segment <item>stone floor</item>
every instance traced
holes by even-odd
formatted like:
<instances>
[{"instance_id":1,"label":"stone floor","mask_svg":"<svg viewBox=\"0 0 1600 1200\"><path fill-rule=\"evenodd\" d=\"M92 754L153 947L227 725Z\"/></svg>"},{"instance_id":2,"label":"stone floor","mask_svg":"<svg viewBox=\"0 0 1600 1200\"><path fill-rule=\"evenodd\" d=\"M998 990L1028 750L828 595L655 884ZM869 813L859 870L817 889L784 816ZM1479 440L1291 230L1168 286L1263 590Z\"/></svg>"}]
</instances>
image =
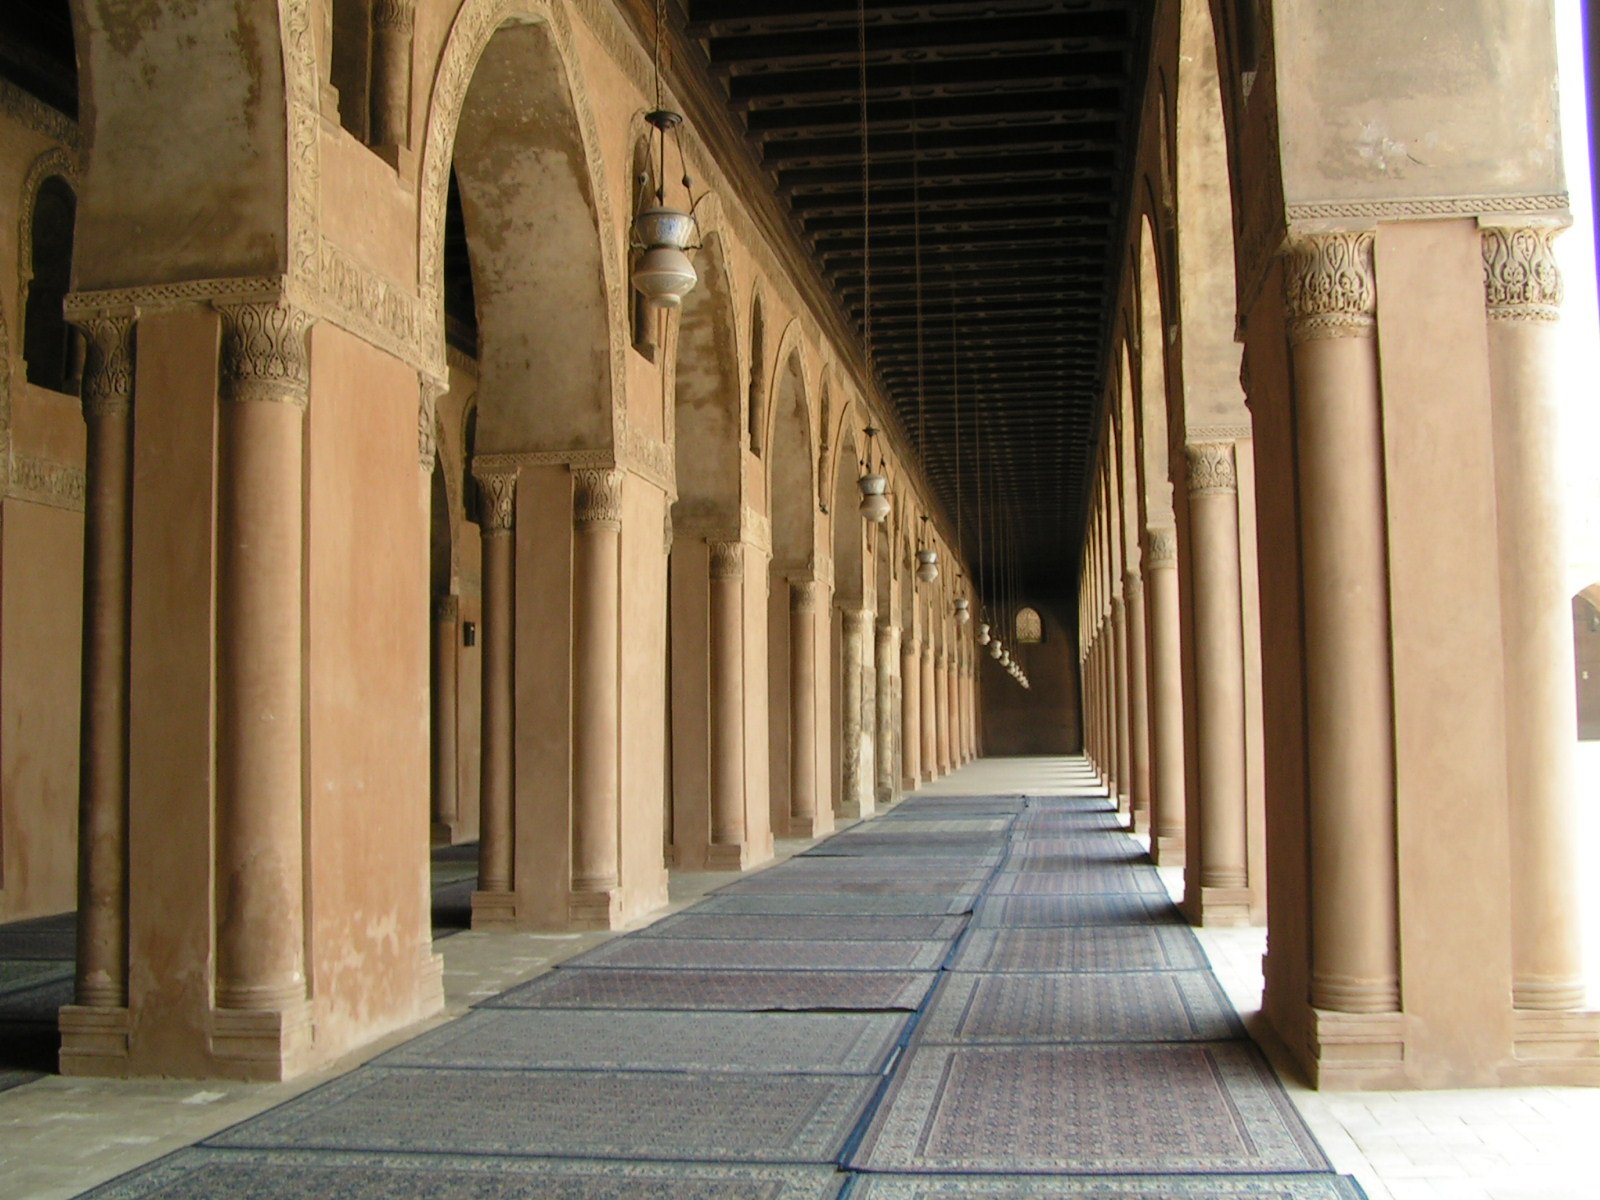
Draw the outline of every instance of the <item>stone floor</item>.
<instances>
[{"instance_id":1,"label":"stone floor","mask_svg":"<svg viewBox=\"0 0 1600 1200\"><path fill-rule=\"evenodd\" d=\"M338 1079L367 1059L464 1012L467 1008L604 941L608 936L480 935L462 931L445 937L447 1016L352 1056L331 1070L286 1086L68 1080L52 1076L0 1093L0 1197L65 1197L206 1137L329 1080ZM1600 1197L1592 1156L1593 1131L1600 1128L1600 1090L1524 1089L1481 1092L1317 1094L1287 1081L1288 1095L1328 1154L1334 1170L1355 1176L1373 1199L1437 1198ZM1066 795L1091 791L1079 765L1066 760L1004 760L979 762L922 791L919 796L1015 793ZM1200 941L1230 998L1247 1020L1259 1001L1261 930L1200 931ZM1600 833L1600 744L1583 746L1586 846ZM674 876L674 912L731 881L731 875ZM1600 914L1600 881L1590 878L1589 913ZM781 859L811 847L811 842L781 844ZM1591 946L1600 921L1590 920Z\"/></svg>"}]
</instances>

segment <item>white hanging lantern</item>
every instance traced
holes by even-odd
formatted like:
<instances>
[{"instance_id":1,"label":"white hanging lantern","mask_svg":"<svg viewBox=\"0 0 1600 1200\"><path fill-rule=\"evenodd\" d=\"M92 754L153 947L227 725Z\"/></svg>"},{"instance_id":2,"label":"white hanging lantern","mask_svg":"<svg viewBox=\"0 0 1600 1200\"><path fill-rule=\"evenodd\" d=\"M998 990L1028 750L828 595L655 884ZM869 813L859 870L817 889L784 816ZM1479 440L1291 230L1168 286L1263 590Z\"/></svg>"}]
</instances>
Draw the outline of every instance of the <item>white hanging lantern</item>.
<instances>
[{"instance_id":1,"label":"white hanging lantern","mask_svg":"<svg viewBox=\"0 0 1600 1200\"><path fill-rule=\"evenodd\" d=\"M985 646L989 645L991 641L990 632L990 625L984 622L980 622L976 641L981 646Z\"/></svg>"},{"instance_id":2,"label":"white hanging lantern","mask_svg":"<svg viewBox=\"0 0 1600 1200\"><path fill-rule=\"evenodd\" d=\"M957 597L954 602L955 616L958 624L967 624L970 620L969 600L965 597Z\"/></svg>"},{"instance_id":3,"label":"white hanging lantern","mask_svg":"<svg viewBox=\"0 0 1600 1200\"><path fill-rule=\"evenodd\" d=\"M858 479L858 486L863 497L859 506L859 514L865 521L880 525L888 516L892 507L891 501L886 494L888 481L885 476L875 473L870 473Z\"/></svg>"},{"instance_id":4,"label":"white hanging lantern","mask_svg":"<svg viewBox=\"0 0 1600 1200\"><path fill-rule=\"evenodd\" d=\"M1001 659L1003 652L1003 646L1000 638L993 638L989 644L989 653L991 658L997 661Z\"/></svg>"},{"instance_id":5,"label":"white hanging lantern","mask_svg":"<svg viewBox=\"0 0 1600 1200\"><path fill-rule=\"evenodd\" d=\"M916 556L920 564L916 571L917 579L928 584L937 579L939 573L937 565L939 556L937 550L931 548L917 549Z\"/></svg>"},{"instance_id":6,"label":"white hanging lantern","mask_svg":"<svg viewBox=\"0 0 1600 1200\"><path fill-rule=\"evenodd\" d=\"M643 248L631 278L634 286L652 307L664 309L676 308L699 281L697 273L684 251L689 246L695 227L694 218L689 214L657 204L640 212L634 220L633 231L637 245Z\"/></svg>"}]
</instances>

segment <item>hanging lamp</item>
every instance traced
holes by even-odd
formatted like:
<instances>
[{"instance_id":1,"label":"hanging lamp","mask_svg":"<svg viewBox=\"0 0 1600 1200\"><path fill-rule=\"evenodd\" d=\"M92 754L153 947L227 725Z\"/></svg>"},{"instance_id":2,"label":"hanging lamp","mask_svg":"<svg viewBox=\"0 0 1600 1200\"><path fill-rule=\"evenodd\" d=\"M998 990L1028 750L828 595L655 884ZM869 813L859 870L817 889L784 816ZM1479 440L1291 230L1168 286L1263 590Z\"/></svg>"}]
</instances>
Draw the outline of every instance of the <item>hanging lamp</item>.
<instances>
[{"instance_id":1,"label":"hanging lamp","mask_svg":"<svg viewBox=\"0 0 1600 1200\"><path fill-rule=\"evenodd\" d=\"M925 583L932 583L939 577L938 564L939 558L938 551L928 542L927 531L927 515L921 515L921 522L923 546L915 552L919 564L916 571L916 578Z\"/></svg>"},{"instance_id":2,"label":"hanging lamp","mask_svg":"<svg viewBox=\"0 0 1600 1200\"><path fill-rule=\"evenodd\" d=\"M633 247L639 254L630 280L652 308L665 310L680 307L682 300L698 283L698 275L685 251L698 248L694 241L697 230L692 201L688 212L667 205L665 196L666 142L670 132L676 141L683 117L662 104L661 44L665 15L665 0L657 0L655 19L655 109L645 115L646 122L654 129L658 155L657 185L653 194L654 203L639 210L632 224ZM685 193L692 193L692 181L686 169L681 141L677 141Z\"/></svg>"},{"instance_id":3,"label":"hanging lamp","mask_svg":"<svg viewBox=\"0 0 1600 1200\"><path fill-rule=\"evenodd\" d=\"M964 596L957 596L954 601L954 613L956 621L960 624L965 625L970 621L970 607L969 600Z\"/></svg>"},{"instance_id":4,"label":"hanging lamp","mask_svg":"<svg viewBox=\"0 0 1600 1200\"><path fill-rule=\"evenodd\" d=\"M888 479L883 472L884 464L880 456L875 469L872 462L875 437L878 431L869 424L864 431L867 439L866 455L861 464L863 474L858 480L858 487L862 495L858 511L863 519L874 524L882 524L891 512L892 504L887 494Z\"/></svg>"}]
</instances>

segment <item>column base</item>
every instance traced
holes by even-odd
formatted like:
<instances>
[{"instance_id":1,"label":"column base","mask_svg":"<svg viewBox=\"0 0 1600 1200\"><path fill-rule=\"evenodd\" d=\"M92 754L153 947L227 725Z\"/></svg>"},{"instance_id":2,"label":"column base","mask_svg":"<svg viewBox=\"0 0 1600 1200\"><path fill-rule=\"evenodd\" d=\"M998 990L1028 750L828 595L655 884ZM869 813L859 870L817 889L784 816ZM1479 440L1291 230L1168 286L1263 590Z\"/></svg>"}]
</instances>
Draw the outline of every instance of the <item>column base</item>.
<instances>
[{"instance_id":1,"label":"column base","mask_svg":"<svg viewBox=\"0 0 1600 1200\"><path fill-rule=\"evenodd\" d=\"M514 891L486 891L474 890L471 899L471 927L473 931L492 930L509 930L517 927L517 897Z\"/></svg>"},{"instance_id":2,"label":"column base","mask_svg":"<svg viewBox=\"0 0 1600 1200\"><path fill-rule=\"evenodd\" d=\"M864 803L853 801L846 801L841 803L838 815L843 818L856 820L868 818L878 810L875 801L868 801Z\"/></svg>"},{"instance_id":3,"label":"column base","mask_svg":"<svg viewBox=\"0 0 1600 1200\"><path fill-rule=\"evenodd\" d=\"M1150 852L1152 860L1157 866L1180 866L1186 862L1186 838L1182 835L1156 836L1152 834Z\"/></svg>"},{"instance_id":4,"label":"column base","mask_svg":"<svg viewBox=\"0 0 1600 1200\"><path fill-rule=\"evenodd\" d=\"M236 1009L212 1009L210 1015L209 1048L219 1076L249 1081L282 1081L306 1069L313 1061L314 1029L310 1002L302 1002L289 1008L258 1010Z\"/></svg>"},{"instance_id":5,"label":"column base","mask_svg":"<svg viewBox=\"0 0 1600 1200\"><path fill-rule=\"evenodd\" d=\"M58 1022L61 1038L59 1069L64 1076L121 1077L128 1073L131 1027L129 1011L126 1007L69 1005L59 1009Z\"/></svg>"},{"instance_id":6,"label":"column base","mask_svg":"<svg viewBox=\"0 0 1600 1200\"><path fill-rule=\"evenodd\" d=\"M1193 924L1206 927L1230 927L1247 926L1253 924L1250 903L1250 892L1248 888L1223 888L1202 886L1194 893L1187 894L1184 907Z\"/></svg>"},{"instance_id":7,"label":"column base","mask_svg":"<svg viewBox=\"0 0 1600 1200\"><path fill-rule=\"evenodd\" d=\"M735 843L713 843L707 849L705 859L705 869L715 871L744 871L754 858L746 841Z\"/></svg>"},{"instance_id":8,"label":"column base","mask_svg":"<svg viewBox=\"0 0 1600 1200\"><path fill-rule=\"evenodd\" d=\"M574 930L610 930L618 928L622 921L621 888L616 886L600 889L569 892L567 905L568 927Z\"/></svg>"},{"instance_id":9,"label":"column base","mask_svg":"<svg viewBox=\"0 0 1600 1200\"><path fill-rule=\"evenodd\" d=\"M1412 1088L1418 1085L1408 1077L1406 1058L1408 1019L1401 1013L1351 1014L1312 1008L1307 1028L1304 1060L1312 1086L1320 1089L1383 1090Z\"/></svg>"},{"instance_id":10,"label":"column base","mask_svg":"<svg viewBox=\"0 0 1600 1200\"><path fill-rule=\"evenodd\" d=\"M430 845L436 847L453 845L455 841L456 825L452 822L433 822L430 826Z\"/></svg>"},{"instance_id":11,"label":"column base","mask_svg":"<svg viewBox=\"0 0 1600 1200\"><path fill-rule=\"evenodd\" d=\"M1506 1083L1522 1086L1600 1086L1600 1011L1567 1011L1513 1010L1513 1062L1503 1072Z\"/></svg>"}]
</instances>

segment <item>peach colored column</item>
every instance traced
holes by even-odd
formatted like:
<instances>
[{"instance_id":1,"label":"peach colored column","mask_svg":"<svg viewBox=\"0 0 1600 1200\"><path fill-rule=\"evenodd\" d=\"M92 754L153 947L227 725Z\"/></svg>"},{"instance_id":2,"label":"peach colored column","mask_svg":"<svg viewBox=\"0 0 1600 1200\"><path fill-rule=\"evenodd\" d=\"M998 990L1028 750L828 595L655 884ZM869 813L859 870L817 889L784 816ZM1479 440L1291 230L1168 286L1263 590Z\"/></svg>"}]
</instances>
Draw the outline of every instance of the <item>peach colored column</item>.
<instances>
[{"instance_id":1,"label":"peach colored column","mask_svg":"<svg viewBox=\"0 0 1600 1200\"><path fill-rule=\"evenodd\" d=\"M1385 500L1379 387L1374 332L1373 234L1336 232L1296 238L1286 254L1286 293L1292 346L1305 622L1313 1008L1355 1013L1396 1011L1399 1007L1396 859Z\"/></svg>"},{"instance_id":2,"label":"peach colored column","mask_svg":"<svg viewBox=\"0 0 1600 1200\"><path fill-rule=\"evenodd\" d=\"M904 791L913 791L922 780L921 766L922 758L920 663L921 659L921 644L914 628L908 630L902 642L901 663L901 685L902 715L901 738L901 783Z\"/></svg>"},{"instance_id":3,"label":"peach colored column","mask_svg":"<svg viewBox=\"0 0 1600 1200\"><path fill-rule=\"evenodd\" d=\"M1124 603L1119 589L1111 601L1111 667L1115 696L1112 715L1116 734L1116 765L1118 809L1126 815L1131 812L1130 773L1130 714L1128 698L1128 661Z\"/></svg>"},{"instance_id":4,"label":"peach colored column","mask_svg":"<svg viewBox=\"0 0 1600 1200\"><path fill-rule=\"evenodd\" d=\"M83 1006L123 1007L127 1004L128 884L127 879L131 506L131 412L133 385L133 313L84 317L76 322L86 335L87 357L83 388L83 408L87 429L87 484L85 494L82 650L82 699L78 845L79 849L76 1002Z\"/></svg>"},{"instance_id":5,"label":"peach colored column","mask_svg":"<svg viewBox=\"0 0 1600 1200\"><path fill-rule=\"evenodd\" d=\"M268 302L218 306L222 317L222 391L218 428L219 478L217 613L216 908L216 1005L221 1009L280 1010L305 1001L302 821L302 611L304 422L310 380L306 338L310 316L293 305Z\"/></svg>"},{"instance_id":6,"label":"peach colored column","mask_svg":"<svg viewBox=\"0 0 1600 1200\"><path fill-rule=\"evenodd\" d=\"M899 660L900 628L891 622L881 621L876 624L875 678L877 694L876 717L877 754L876 761L876 800L879 807L890 805L897 796L899 775L896 727L899 714L894 692Z\"/></svg>"},{"instance_id":7,"label":"peach colored column","mask_svg":"<svg viewBox=\"0 0 1600 1200\"><path fill-rule=\"evenodd\" d=\"M838 811L851 816L861 816L860 802L863 791L861 743L863 728L863 661L862 644L870 614L859 607L841 606L841 662L840 732L842 749L841 792Z\"/></svg>"},{"instance_id":8,"label":"peach colored column","mask_svg":"<svg viewBox=\"0 0 1600 1200\"><path fill-rule=\"evenodd\" d=\"M822 583L811 579L790 580L790 756L790 807L791 829L796 836L812 837L816 816L816 709L815 650L817 614Z\"/></svg>"},{"instance_id":9,"label":"peach colored column","mask_svg":"<svg viewBox=\"0 0 1600 1200\"><path fill-rule=\"evenodd\" d=\"M574 583L573 847L572 888L575 893L608 893L618 885L619 791L619 553L623 473L617 469L574 469Z\"/></svg>"},{"instance_id":10,"label":"peach colored column","mask_svg":"<svg viewBox=\"0 0 1600 1200\"><path fill-rule=\"evenodd\" d=\"M1146 555L1150 748L1150 812L1152 857L1159 863L1176 864L1184 861L1186 840L1184 737L1176 529L1169 527L1149 529Z\"/></svg>"},{"instance_id":11,"label":"peach colored column","mask_svg":"<svg viewBox=\"0 0 1600 1200\"><path fill-rule=\"evenodd\" d=\"M1245 780L1243 647L1236 476L1232 443L1218 442L1186 446L1193 557L1196 699L1198 761L1201 913L1209 917L1208 888L1236 893L1247 886ZM1248 919L1248 898L1237 894L1216 900L1234 919Z\"/></svg>"},{"instance_id":12,"label":"peach colored column","mask_svg":"<svg viewBox=\"0 0 1600 1200\"><path fill-rule=\"evenodd\" d=\"M1481 230L1485 275L1500 556L1512 866L1513 1004L1522 1009L1558 1010L1583 1008L1585 996L1580 917L1577 792L1573 728L1576 705L1570 599L1566 583L1556 337L1562 286L1553 250L1556 227L1487 227Z\"/></svg>"},{"instance_id":13,"label":"peach colored column","mask_svg":"<svg viewBox=\"0 0 1600 1200\"><path fill-rule=\"evenodd\" d=\"M745 842L744 785L743 640L742 597L745 549L740 541L709 541L709 618L710 814L712 846L728 847L736 857Z\"/></svg>"},{"instance_id":14,"label":"peach colored column","mask_svg":"<svg viewBox=\"0 0 1600 1200\"><path fill-rule=\"evenodd\" d=\"M920 674L921 704L920 705L923 779L929 781L936 780L940 774L937 749L936 730L936 710L934 649L930 630L929 638L922 648L922 660Z\"/></svg>"},{"instance_id":15,"label":"peach colored column","mask_svg":"<svg viewBox=\"0 0 1600 1200\"><path fill-rule=\"evenodd\" d=\"M1123 590L1127 644L1127 672L1130 761L1129 795L1134 831L1148 833L1150 826L1150 756L1145 604L1142 578L1137 571L1129 570L1125 576Z\"/></svg>"},{"instance_id":16,"label":"peach colored column","mask_svg":"<svg viewBox=\"0 0 1600 1200\"><path fill-rule=\"evenodd\" d=\"M437 599L434 615L433 660L432 763L435 836L448 837L458 818L458 754L456 720L457 716L459 601L455 595L446 595Z\"/></svg>"},{"instance_id":17,"label":"peach colored column","mask_svg":"<svg viewBox=\"0 0 1600 1200\"><path fill-rule=\"evenodd\" d=\"M475 472L481 499L480 507L482 614L479 796L480 800L479 876L474 903L474 915L486 904L503 907L513 888L513 769L513 708L515 643L514 544L516 472Z\"/></svg>"},{"instance_id":18,"label":"peach colored column","mask_svg":"<svg viewBox=\"0 0 1600 1200\"><path fill-rule=\"evenodd\" d=\"M949 692L949 650L942 646L935 657L934 676L935 700L935 728L939 768L941 775L949 773L953 767L951 755Z\"/></svg>"},{"instance_id":19,"label":"peach colored column","mask_svg":"<svg viewBox=\"0 0 1600 1200\"><path fill-rule=\"evenodd\" d=\"M372 10L373 46L371 65L371 144L375 146L403 146L408 144L408 118L410 106L410 76L415 0L375 0Z\"/></svg>"}]
</instances>

